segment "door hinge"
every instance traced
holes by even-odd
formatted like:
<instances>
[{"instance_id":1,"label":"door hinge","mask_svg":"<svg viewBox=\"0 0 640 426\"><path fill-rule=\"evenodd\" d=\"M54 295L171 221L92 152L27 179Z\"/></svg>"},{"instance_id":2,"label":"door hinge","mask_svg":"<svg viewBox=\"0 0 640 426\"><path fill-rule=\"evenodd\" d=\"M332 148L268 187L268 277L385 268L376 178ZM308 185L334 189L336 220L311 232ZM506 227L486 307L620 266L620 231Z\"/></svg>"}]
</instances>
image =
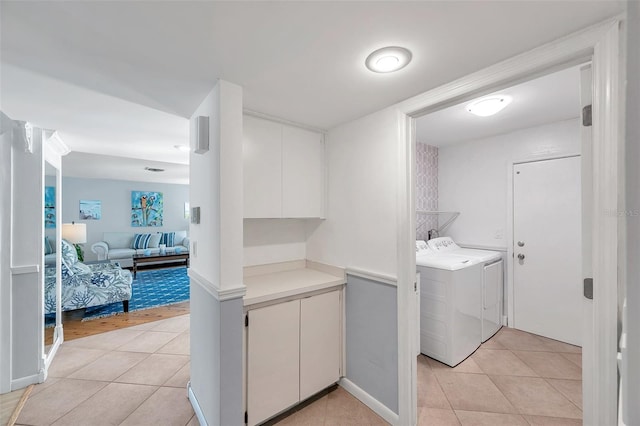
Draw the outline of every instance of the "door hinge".
<instances>
[{"instance_id":1,"label":"door hinge","mask_svg":"<svg viewBox=\"0 0 640 426\"><path fill-rule=\"evenodd\" d=\"M247 424L248 424L248 413L249 412L245 411L244 416L244 423Z\"/></svg>"},{"instance_id":2,"label":"door hinge","mask_svg":"<svg viewBox=\"0 0 640 426\"><path fill-rule=\"evenodd\" d=\"M586 127L592 126L592 105L588 105L582 108L582 125Z\"/></svg>"},{"instance_id":3,"label":"door hinge","mask_svg":"<svg viewBox=\"0 0 640 426\"><path fill-rule=\"evenodd\" d=\"M249 318L247 313L245 316L245 327L248 327L249 323Z\"/></svg>"},{"instance_id":4,"label":"door hinge","mask_svg":"<svg viewBox=\"0 0 640 426\"><path fill-rule=\"evenodd\" d=\"M583 291L584 297L588 299L593 300L593 278L585 278L584 281Z\"/></svg>"},{"instance_id":5,"label":"door hinge","mask_svg":"<svg viewBox=\"0 0 640 426\"><path fill-rule=\"evenodd\" d=\"M414 292L417 292L417 282L414 282Z\"/></svg>"}]
</instances>

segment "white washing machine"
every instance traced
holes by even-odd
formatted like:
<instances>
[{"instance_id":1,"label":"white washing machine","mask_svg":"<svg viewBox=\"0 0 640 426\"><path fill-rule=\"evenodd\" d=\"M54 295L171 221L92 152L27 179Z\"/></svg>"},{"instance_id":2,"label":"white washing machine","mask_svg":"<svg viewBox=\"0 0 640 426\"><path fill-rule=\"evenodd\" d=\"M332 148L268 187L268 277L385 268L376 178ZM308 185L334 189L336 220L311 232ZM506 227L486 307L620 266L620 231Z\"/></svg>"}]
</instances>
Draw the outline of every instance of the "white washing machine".
<instances>
[{"instance_id":1,"label":"white washing machine","mask_svg":"<svg viewBox=\"0 0 640 426\"><path fill-rule=\"evenodd\" d=\"M484 342L493 336L502 326L503 286L504 288L502 253L495 251L462 248L455 243L450 237L440 237L428 241L429 248L438 253L462 256L462 257L475 260L483 265L482 282L482 342Z\"/></svg>"},{"instance_id":2,"label":"white washing machine","mask_svg":"<svg viewBox=\"0 0 640 426\"><path fill-rule=\"evenodd\" d=\"M464 256L439 253L430 249L424 241L416 241L416 264L420 277L420 351L428 356L453 367L461 362L475 351L481 345L481 321L482 309L481 298L483 264Z\"/></svg>"}]
</instances>

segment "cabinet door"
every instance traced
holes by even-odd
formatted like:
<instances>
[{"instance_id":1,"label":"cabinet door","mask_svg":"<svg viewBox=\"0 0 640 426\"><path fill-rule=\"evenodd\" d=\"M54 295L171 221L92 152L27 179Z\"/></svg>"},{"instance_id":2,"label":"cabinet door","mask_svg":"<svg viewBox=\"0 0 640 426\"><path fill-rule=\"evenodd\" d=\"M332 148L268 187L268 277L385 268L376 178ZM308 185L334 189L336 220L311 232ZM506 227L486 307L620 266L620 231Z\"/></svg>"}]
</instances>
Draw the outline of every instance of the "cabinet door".
<instances>
[{"instance_id":1,"label":"cabinet door","mask_svg":"<svg viewBox=\"0 0 640 426\"><path fill-rule=\"evenodd\" d=\"M283 206L282 213L284 218L323 217L324 175L323 159L324 155L323 143L321 134L293 127L283 126L282 141L282 188Z\"/></svg>"},{"instance_id":2,"label":"cabinet door","mask_svg":"<svg viewBox=\"0 0 640 426\"><path fill-rule=\"evenodd\" d=\"M340 305L339 290L307 298L301 300L300 321L300 398L302 401L339 380L340 352Z\"/></svg>"},{"instance_id":3,"label":"cabinet door","mask_svg":"<svg viewBox=\"0 0 640 426\"><path fill-rule=\"evenodd\" d=\"M247 400L248 422L249 426L258 424L285 409L299 402L299 331L300 299L288 302L274 305L249 311L249 321L247 347Z\"/></svg>"},{"instance_id":4,"label":"cabinet door","mask_svg":"<svg viewBox=\"0 0 640 426\"><path fill-rule=\"evenodd\" d=\"M248 116L244 116L243 158L244 190L244 218L278 218L282 216L282 126L277 123Z\"/></svg>"}]
</instances>

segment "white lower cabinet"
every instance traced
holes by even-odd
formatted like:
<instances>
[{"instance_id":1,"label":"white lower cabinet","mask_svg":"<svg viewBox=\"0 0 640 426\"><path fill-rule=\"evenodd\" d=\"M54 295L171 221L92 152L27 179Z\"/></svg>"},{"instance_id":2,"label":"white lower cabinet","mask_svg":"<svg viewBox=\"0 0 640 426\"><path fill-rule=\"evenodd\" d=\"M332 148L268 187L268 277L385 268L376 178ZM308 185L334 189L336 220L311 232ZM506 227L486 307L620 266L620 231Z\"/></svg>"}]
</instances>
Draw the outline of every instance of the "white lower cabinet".
<instances>
[{"instance_id":1,"label":"white lower cabinet","mask_svg":"<svg viewBox=\"0 0 640 426\"><path fill-rule=\"evenodd\" d=\"M340 357L340 302L338 290L307 298L301 300L300 319L300 401L304 400L314 394L338 381L339 377Z\"/></svg>"},{"instance_id":2,"label":"white lower cabinet","mask_svg":"<svg viewBox=\"0 0 640 426\"><path fill-rule=\"evenodd\" d=\"M249 311L249 329L247 335L248 364L247 370L248 388L247 386L248 425L255 425L299 401L299 355L300 323L299 319L300 307L300 300L295 300L288 302L274 305Z\"/></svg>"},{"instance_id":3,"label":"white lower cabinet","mask_svg":"<svg viewBox=\"0 0 640 426\"><path fill-rule=\"evenodd\" d=\"M323 294L276 304L248 311L247 349L247 417L249 426L253 426L262 422L333 384L339 380L340 370L341 348L340 291L336 290Z\"/></svg>"}]
</instances>

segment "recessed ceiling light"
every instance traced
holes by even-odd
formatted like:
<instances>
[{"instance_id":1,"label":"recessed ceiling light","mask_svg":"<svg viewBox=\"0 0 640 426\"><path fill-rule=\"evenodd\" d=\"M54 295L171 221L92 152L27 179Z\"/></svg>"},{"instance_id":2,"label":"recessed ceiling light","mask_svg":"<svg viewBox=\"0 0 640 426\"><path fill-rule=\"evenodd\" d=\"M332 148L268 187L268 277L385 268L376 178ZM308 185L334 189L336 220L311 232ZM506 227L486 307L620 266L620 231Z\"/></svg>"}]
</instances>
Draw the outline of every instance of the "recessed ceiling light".
<instances>
[{"instance_id":1,"label":"recessed ceiling light","mask_svg":"<svg viewBox=\"0 0 640 426\"><path fill-rule=\"evenodd\" d=\"M165 170L166 169L150 167L145 167L145 170L152 172L164 172Z\"/></svg>"},{"instance_id":2,"label":"recessed ceiling light","mask_svg":"<svg viewBox=\"0 0 640 426\"><path fill-rule=\"evenodd\" d=\"M405 67L412 60L412 54L408 49L401 47L392 46L379 49L371 53L366 59L365 63L368 69L374 72L381 73L387 73L399 70Z\"/></svg>"},{"instance_id":3,"label":"recessed ceiling light","mask_svg":"<svg viewBox=\"0 0 640 426\"><path fill-rule=\"evenodd\" d=\"M174 148L180 151L184 152L188 152L190 151L190 147L185 145L174 145Z\"/></svg>"},{"instance_id":4,"label":"recessed ceiling light","mask_svg":"<svg viewBox=\"0 0 640 426\"><path fill-rule=\"evenodd\" d=\"M478 116L485 117L493 115L504 109L512 100L511 96L501 95L496 96L492 96L476 100L470 103L466 107L467 111Z\"/></svg>"}]
</instances>

